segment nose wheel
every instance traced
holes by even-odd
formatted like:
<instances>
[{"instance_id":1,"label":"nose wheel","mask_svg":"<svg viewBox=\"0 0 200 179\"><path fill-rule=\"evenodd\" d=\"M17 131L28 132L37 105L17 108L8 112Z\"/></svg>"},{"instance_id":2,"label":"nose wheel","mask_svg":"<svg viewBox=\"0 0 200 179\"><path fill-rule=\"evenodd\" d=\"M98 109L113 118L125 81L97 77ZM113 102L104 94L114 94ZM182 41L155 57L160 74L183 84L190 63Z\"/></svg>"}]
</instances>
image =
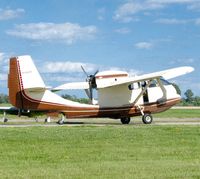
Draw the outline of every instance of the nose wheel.
<instances>
[{"instance_id":1,"label":"nose wheel","mask_svg":"<svg viewBox=\"0 0 200 179\"><path fill-rule=\"evenodd\" d=\"M145 114L142 116L142 120L144 124L151 124L153 120L153 118L151 114Z\"/></svg>"}]
</instances>

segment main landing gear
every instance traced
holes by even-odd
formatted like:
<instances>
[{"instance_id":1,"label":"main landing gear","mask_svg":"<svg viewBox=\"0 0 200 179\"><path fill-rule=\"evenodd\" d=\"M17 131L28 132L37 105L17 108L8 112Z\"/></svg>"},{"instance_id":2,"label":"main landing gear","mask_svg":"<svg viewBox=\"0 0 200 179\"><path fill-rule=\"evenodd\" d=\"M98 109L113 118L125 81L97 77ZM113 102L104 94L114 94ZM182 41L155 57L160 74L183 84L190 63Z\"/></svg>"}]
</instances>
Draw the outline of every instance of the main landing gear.
<instances>
[{"instance_id":1,"label":"main landing gear","mask_svg":"<svg viewBox=\"0 0 200 179\"><path fill-rule=\"evenodd\" d=\"M142 116L142 120L144 124L151 124L153 120L153 118L151 114L149 113L144 113L144 107L142 107L138 105L137 108L140 112ZM124 124L129 124L131 119L130 117L122 117L121 119L121 123Z\"/></svg>"},{"instance_id":2,"label":"main landing gear","mask_svg":"<svg viewBox=\"0 0 200 179\"><path fill-rule=\"evenodd\" d=\"M121 119L121 123L124 124L129 124L131 119L129 118L131 117L122 117Z\"/></svg>"},{"instance_id":3,"label":"main landing gear","mask_svg":"<svg viewBox=\"0 0 200 179\"><path fill-rule=\"evenodd\" d=\"M153 118L151 114L146 113L146 115L145 113L142 117L142 120L144 124L151 124L153 120ZM129 124L131 119L130 117L122 117L121 119L121 123L124 124Z\"/></svg>"},{"instance_id":4,"label":"main landing gear","mask_svg":"<svg viewBox=\"0 0 200 179\"><path fill-rule=\"evenodd\" d=\"M140 112L142 115L142 120L144 124L151 124L153 120L153 118L151 114L149 113L144 113L144 107L141 107L139 104L137 107Z\"/></svg>"},{"instance_id":5,"label":"main landing gear","mask_svg":"<svg viewBox=\"0 0 200 179\"><path fill-rule=\"evenodd\" d=\"M142 120L144 124L151 124L153 120L153 118L151 114L145 114L142 116Z\"/></svg>"},{"instance_id":6,"label":"main landing gear","mask_svg":"<svg viewBox=\"0 0 200 179\"><path fill-rule=\"evenodd\" d=\"M62 125L63 124L64 124L65 119L65 115L63 114L61 114L61 118L58 120L58 124Z\"/></svg>"},{"instance_id":7,"label":"main landing gear","mask_svg":"<svg viewBox=\"0 0 200 179\"><path fill-rule=\"evenodd\" d=\"M144 124L151 124L153 120L153 118L151 114L146 113L146 115L145 113L142 117L142 120ZM131 119L130 117L122 117L121 119L121 123L124 124L129 124Z\"/></svg>"}]
</instances>

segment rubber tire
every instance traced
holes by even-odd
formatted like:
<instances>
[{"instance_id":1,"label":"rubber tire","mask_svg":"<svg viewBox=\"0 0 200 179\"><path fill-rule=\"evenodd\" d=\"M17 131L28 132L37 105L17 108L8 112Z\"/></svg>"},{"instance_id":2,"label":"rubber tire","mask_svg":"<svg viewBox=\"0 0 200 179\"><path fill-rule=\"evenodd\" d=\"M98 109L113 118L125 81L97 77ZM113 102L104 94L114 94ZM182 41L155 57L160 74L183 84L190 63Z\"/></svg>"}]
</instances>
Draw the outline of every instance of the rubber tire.
<instances>
[{"instance_id":1,"label":"rubber tire","mask_svg":"<svg viewBox=\"0 0 200 179\"><path fill-rule=\"evenodd\" d=\"M60 125L63 125L64 123L64 122L61 118L60 121L59 119L57 123Z\"/></svg>"},{"instance_id":2,"label":"rubber tire","mask_svg":"<svg viewBox=\"0 0 200 179\"><path fill-rule=\"evenodd\" d=\"M121 123L124 124L129 124L131 119L129 118L131 117L125 117L121 118Z\"/></svg>"},{"instance_id":3,"label":"rubber tire","mask_svg":"<svg viewBox=\"0 0 200 179\"><path fill-rule=\"evenodd\" d=\"M143 123L146 124L151 124L153 120L153 118L151 114L144 114L144 116L142 118Z\"/></svg>"},{"instance_id":4,"label":"rubber tire","mask_svg":"<svg viewBox=\"0 0 200 179\"><path fill-rule=\"evenodd\" d=\"M3 121L4 123L8 122L8 119L6 118L5 117Z\"/></svg>"}]
</instances>

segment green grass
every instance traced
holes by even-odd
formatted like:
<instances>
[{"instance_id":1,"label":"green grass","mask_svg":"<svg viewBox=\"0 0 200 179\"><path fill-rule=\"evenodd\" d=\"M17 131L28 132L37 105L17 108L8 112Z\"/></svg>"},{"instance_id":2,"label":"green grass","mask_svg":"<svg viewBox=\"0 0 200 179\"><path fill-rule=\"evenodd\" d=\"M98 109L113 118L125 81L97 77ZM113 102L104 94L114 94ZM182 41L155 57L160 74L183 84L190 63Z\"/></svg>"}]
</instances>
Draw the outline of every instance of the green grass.
<instances>
[{"instance_id":1,"label":"green grass","mask_svg":"<svg viewBox=\"0 0 200 179\"><path fill-rule=\"evenodd\" d=\"M4 107L8 107L13 106L9 103L0 103L0 107L3 106Z\"/></svg>"},{"instance_id":2,"label":"green grass","mask_svg":"<svg viewBox=\"0 0 200 179\"><path fill-rule=\"evenodd\" d=\"M159 117L164 118L200 118L200 109L170 109L166 111L161 113L154 114L152 115L156 118L157 117L161 118Z\"/></svg>"},{"instance_id":3,"label":"green grass","mask_svg":"<svg viewBox=\"0 0 200 179\"><path fill-rule=\"evenodd\" d=\"M40 127L18 128L0 128L0 178L88 178L120 178L200 178L200 126L130 126L117 126L91 127L87 126L81 127Z\"/></svg>"}]
</instances>

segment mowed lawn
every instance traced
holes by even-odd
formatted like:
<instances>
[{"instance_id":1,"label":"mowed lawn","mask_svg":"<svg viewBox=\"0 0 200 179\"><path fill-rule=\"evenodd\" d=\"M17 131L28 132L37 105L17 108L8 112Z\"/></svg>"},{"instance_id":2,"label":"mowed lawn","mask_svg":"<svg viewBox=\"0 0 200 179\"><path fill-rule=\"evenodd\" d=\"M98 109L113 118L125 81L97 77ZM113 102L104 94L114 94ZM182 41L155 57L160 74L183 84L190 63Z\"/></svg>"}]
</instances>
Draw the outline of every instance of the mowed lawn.
<instances>
[{"instance_id":1,"label":"mowed lawn","mask_svg":"<svg viewBox=\"0 0 200 179\"><path fill-rule=\"evenodd\" d=\"M0 128L0 178L88 178L164 178L200 178L200 126L162 126L144 125L135 126L121 125L119 126L113 126L91 127L92 126L72 127L63 126L57 127L37 127L15 128Z\"/></svg>"},{"instance_id":2,"label":"mowed lawn","mask_svg":"<svg viewBox=\"0 0 200 179\"><path fill-rule=\"evenodd\" d=\"M156 118L156 117L161 118L200 118L200 109L171 109L167 110L167 111L155 114L153 114L153 117Z\"/></svg>"}]
</instances>

